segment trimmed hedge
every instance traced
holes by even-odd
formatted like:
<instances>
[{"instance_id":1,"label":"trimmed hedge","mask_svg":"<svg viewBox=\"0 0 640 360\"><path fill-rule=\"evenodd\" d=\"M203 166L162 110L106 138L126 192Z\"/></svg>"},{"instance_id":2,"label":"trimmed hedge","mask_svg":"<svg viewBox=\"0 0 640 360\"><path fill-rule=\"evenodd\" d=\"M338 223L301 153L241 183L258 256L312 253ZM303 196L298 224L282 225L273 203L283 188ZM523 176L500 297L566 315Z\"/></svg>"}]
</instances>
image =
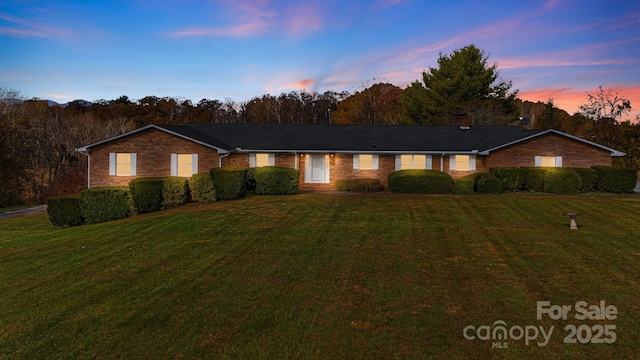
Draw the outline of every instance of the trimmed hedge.
<instances>
[{"instance_id":1,"label":"trimmed hedge","mask_svg":"<svg viewBox=\"0 0 640 360\"><path fill-rule=\"evenodd\" d=\"M129 183L129 188L134 205L138 212L139 213L146 213L158 211L162 209L163 199L163 186L164 178L160 177L149 177L134 179Z\"/></svg>"},{"instance_id":2,"label":"trimmed hedge","mask_svg":"<svg viewBox=\"0 0 640 360\"><path fill-rule=\"evenodd\" d=\"M575 194L579 193L583 186L582 179L578 173L572 169L568 168L550 168L546 170L544 181L544 192L560 195Z\"/></svg>"},{"instance_id":3,"label":"trimmed hedge","mask_svg":"<svg viewBox=\"0 0 640 360\"><path fill-rule=\"evenodd\" d=\"M633 192L637 182L637 172L636 168L600 166L591 167L598 173L596 189L597 191L617 193L628 193Z\"/></svg>"},{"instance_id":4,"label":"trimmed hedge","mask_svg":"<svg viewBox=\"0 0 640 360\"><path fill-rule=\"evenodd\" d=\"M166 209L183 205L188 201L190 193L187 178L172 176L174 177L164 177L162 184L162 203L161 209Z\"/></svg>"},{"instance_id":5,"label":"trimmed hedge","mask_svg":"<svg viewBox=\"0 0 640 360\"><path fill-rule=\"evenodd\" d=\"M525 170L521 168L509 167L502 168L490 168L488 171L502 181L503 185L502 189L506 192L517 192L522 190L526 179L526 174Z\"/></svg>"},{"instance_id":6,"label":"trimmed hedge","mask_svg":"<svg viewBox=\"0 0 640 360\"><path fill-rule=\"evenodd\" d=\"M454 184L452 189L452 193L455 194L473 194L474 192L475 186L475 182L473 178L470 178L464 177L462 178L454 179Z\"/></svg>"},{"instance_id":7,"label":"trimmed hedge","mask_svg":"<svg viewBox=\"0 0 640 360\"><path fill-rule=\"evenodd\" d=\"M47 202L47 213L52 224L59 227L69 227L81 225L83 224L85 220L82 214L80 206L80 195L75 195L73 196L65 196L50 198Z\"/></svg>"},{"instance_id":8,"label":"trimmed hedge","mask_svg":"<svg viewBox=\"0 0 640 360\"><path fill-rule=\"evenodd\" d=\"M391 173L388 178L389 191L400 193L417 193L440 194L447 194L451 192L454 182L451 176L446 173L434 170L401 170Z\"/></svg>"},{"instance_id":9,"label":"trimmed hedge","mask_svg":"<svg viewBox=\"0 0 640 360\"><path fill-rule=\"evenodd\" d=\"M581 192L591 192L595 191L598 174L597 171L591 168L571 168L581 177L582 181L582 185Z\"/></svg>"},{"instance_id":10,"label":"trimmed hedge","mask_svg":"<svg viewBox=\"0 0 640 360\"><path fill-rule=\"evenodd\" d=\"M289 195L297 193L299 184L300 171L292 168L269 166L254 168L256 193L260 195Z\"/></svg>"},{"instance_id":11,"label":"trimmed hedge","mask_svg":"<svg viewBox=\"0 0 640 360\"><path fill-rule=\"evenodd\" d=\"M247 177L247 169L241 168L215 168L209 171L214 184L215 193L217 200L232 200L241 198L245 196Z\"/></svg>"},{"instance_id":12,"label":"trimmed hedge","mask_svg":"<svg viewBox=\"0 0 640 360\"><path fill-rule=\"evenodd\" d=\"M540 192L544 190L544 181L546 170L550 168L534 167L524 167L522 168L525 173L525 179L523 187L523 190Z\"/></svg>"},{"instance_id":13,"label":"trimmed hedge","mask_svg":"<svg viewBox=\"0 0 640 360\"><path fill-rule=\"evenodd\" d=\"M205 173L193 174L189 182L189 187L191 192L192 200L201 203L211 203L216 201L215 191L213 181L209 172Z\"/></svg>"},{"instance_id":14,"label":"trimmed hedge","mask_svg":"<svg viewBox=\"0 0 640 360\"><path fill-rule=\"evenodd\" d=\"M254 190L256 189L255 172L256 168L254 167L247 169L246 191L247 190Z\"/></svg>"},{"instance_id":15,"label":"trimmed hedge","mask_svg":"<svg viewBox=\"0 0 640 360\"><path fill-rule=\"evenodd\" d=\"M81 194L80 206L82 215L84 217L87 224L104 222L129 217L132 213L133 203L130 191L128 187L98 187L84 190Z\"/></svg>"},{"instance_id":16,"label":"trimmed hedge","mask_svg":"<svg viewBox=\"0 0 640 360\"><path fill-rule=\"evenodd\" d=\"M483 194L493 194L502 193L504 184L502 180L490 173L477 173L475 179L475 192Z\"/></svg>"},{"instance_id":17,"label":"trimmed hedge","mask_svg":"<svg viewBox=\"0 0 640 360\"><path fill-rule=\"evenodd\" d=\"M344 179L336 181L336 189L339 191L343 191L360 192L364 193L369 192L379 192L384 190L384 186L381 184L379 179L373 178L361 178L359 179Z\"/></svg>"}]
</instances>

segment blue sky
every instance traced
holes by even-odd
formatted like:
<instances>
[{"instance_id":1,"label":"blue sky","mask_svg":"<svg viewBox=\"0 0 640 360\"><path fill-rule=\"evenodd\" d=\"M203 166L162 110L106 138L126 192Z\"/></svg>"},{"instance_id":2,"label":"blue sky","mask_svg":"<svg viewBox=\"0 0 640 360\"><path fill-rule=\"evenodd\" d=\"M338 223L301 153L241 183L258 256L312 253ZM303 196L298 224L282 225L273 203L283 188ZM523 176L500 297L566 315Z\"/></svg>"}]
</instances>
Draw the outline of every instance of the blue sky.
<instances>
[{"instance_id":1,"label":"blue sky","mask_svg":"<svg viewBox=\"0 0 640 360\"><path fill-rule=\"evenodd\" d=\"M630 118L640 113L640 1L594 1L562 0L534 1L445 1L404 0L344 1L196 0L56 1L3 0L0 4L0 86L18 90L26 97L38 97L58 101L114 99L124 94L135 100L149 95L180 97L197 102L203 98L242 101L268 93L275 95L294 90L323 92L328 90L356 92L365 84L381 80L403 87L421 77L422 71L436 66L439 53L447 54L472 43L484 50L491 64L496 63L503 79L511 81L523 100L546 101L552 97L557 106L573 113L598 86L618 89L621 96L630 99L634 110Z\"/></svg>"}]
</instances>

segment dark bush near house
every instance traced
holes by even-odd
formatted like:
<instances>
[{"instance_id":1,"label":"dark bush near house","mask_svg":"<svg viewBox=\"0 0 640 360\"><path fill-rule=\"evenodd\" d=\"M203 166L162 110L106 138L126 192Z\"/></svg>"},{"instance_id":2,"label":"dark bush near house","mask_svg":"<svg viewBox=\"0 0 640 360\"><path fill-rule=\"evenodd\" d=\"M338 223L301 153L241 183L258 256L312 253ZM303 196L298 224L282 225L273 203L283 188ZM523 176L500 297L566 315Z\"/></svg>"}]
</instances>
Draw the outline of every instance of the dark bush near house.
<instances>
[{"instance_id":1,"label":"dark bush near house","mask_svg":"<svg viewBox=\"0 0 640 360\"><path fill-rule=\"evenodd\" d=\"M523 190L540 192L544 190L544 179L547 168L535 167L524 167L522 168L525 173L525 179L523 187Z\"/></svg>"},{"instance_id":2,"label":"dark bush near house","mask_svg":"<svg viewBox=\"0 0 640 360\"><path fill-rule=\"evenodd\" d=\"M503 182L498 178L494 175L490 173L477 173L475 179L475 192L483 194L493 194L502 193L503 189Z\"/></svg>"},{"instance_id":3,"label":"dark bush near house","mask_svg":"<svg viewBox=\"0 0 640 360\"><path fill-rule=\"evenodd\" d=\"M299 170L291 168L270 166L255 168L255 178L256 194L263 195L289 195L297 193L299 184Z\"/></svg>"},{"instance_id":4,"label":"dark bush near house","mask_svg":"<svg viewBox=\"0 0 640 360\"><path fill-rule=\"evenodd\" d=\"M59 227L68 227L82 225L84 221L80 207L80 195L69 195L67 196L61 196L48 199L47 204L47 213L52 224Z\"/></svg>"},{"instance_id":5,"label":"dark bush near house","mask_svg":"<svg viewBox=\"0 0 640 360\"><path fill-rule=\"evenodd\" d=\"M81 212L87 224L104 222L129 217L132 213L133 203L130 192L128 187L99 187L95 188L90 188L82 191L80 204Z\"/></svg>"},{"instance_id":6,"label":"dark bush near house","mask_svg":"<svg viewBox=\"0 0 640 360\"><path fill-rule=\"evenodd\" d=\"M213 168L210 172L217 200L232 200L241 198L245 196L247 177L247 169L239 168Z\"/></svg>"},{"instance_id":7,"label":"dark bush near house","mask_svg":"<svg viewBox=\"0 0 640 360\"><path fill-rule=\"evenodd\" d=\"M147 213L161 210L163 201L163 186L164 178L160 177L149 177L147 178L141 178L135 179L130 182L129 187L134 205L138 213Z\"/></svg>"},{"instance_id":8,"label":"dark bush near house","mask_svg":"<svg viewBox=\"0 0 640 360\"><path fill-rule=\"evenodd\" d=\"M632 192L636 185L637 181L637 170L633 168L621 167L595 166L591 168L597 171L596 190L598 191L616 193L628 193Z\"/></svg>"},{"instance_id":9,"label":"dark bush near house","mask_svg":"<svg viewBox=\"0 0 640 360\"><path fill-rule=\"evenodd\" d=\"M488 171L502 181L503 185L502 189L506 192L517 192L522 190L525 182L526 177L526 173L524 169L520 168L508 167L503 168L490 168Z\"/></svg>"},{"instance_id":10,"label":"dark bush near house","mask_svg":"<svg viewBox=\"0 0 640 360\"><path fill-rule=\"evenodd\" d=\"M336 188L338 191L365 192L379 192L384 190L384 186L381 184L379 179L373 178L363 178L359 179L344 179L336 181Z\"/></svg>"},{"instance_id":11,"label":"dark bush near house","mask_svg":"<svg viewBox=\"0 0 640 360\"><path fill-rule=\"evenodd\" d=\"M582 181L582 185L581 192L590 192L595 191L596 187L596 183L598 175L597 171L591 168L571 168L581 177Z\"/></svg>"},{"instance_id":12,"label":"dark bush near house","mask_svg":"<svg viewBox=\"0 0 640 360\"><path fill-rule=\"evenodd\" d=\"M256 167L247 169L247 173L246 190L255 190L256 188L255 173Z\"/></svg>"},{"instance_id":13,"label":"dark bush near house","mask_svg":"<svg viewBox=\"0 0 640 360\"><path fill-rule=\"evenodd\" d=\"M550 168L546 170L544 181L544 192L560 195L567 194L575 194L579 193L583 186L582 179L578 173L572 169L568 168Z\"/></svg>"},{"instance_id":14,"label":"dark bush near house","mask_svg":"<svg viewBox=\"0 0 640 360\"><path fill-rule=\"evenodd\" d=\"M473 178L469 178L463 177L464 178L454 179L454 184L452 189L452 193L455 194L473 194L474 192L475 186L475 182Z\"/></svg>"},{"instance_id":15,"label":"dark bush near house","mask_svg":"<svg viewBox=\"0 0 640 360\"><path fill-rule=\"evenodd\" d=\"M189 200L190 191L187 179L182 177L164 177L162 185L162 203L161 208L166 209L178 206L183 205Z\"/></svg>"},{"instance_id":16,"label":"dark bush near house","mask_svg":"<svg viewBox=\"0 0 640 360\"><path fill-rule=\"evenodd\" d=\"M211 203L216 201L215 191L214 186L210 173L204 173L194 174L191 178L189 182L189 186L191 194L192 200L201 203Z\"/></svg>"},{"instance_id":17,"label":"dark bush near house","mask_svg":"<svg viewBox=\"0 0 640 360\"><path fill-rule=\"evenodd\" d=\"M454 182L451 176L446 173L434 170L400 170L390 174L388 178L389 186L389 191L400 193L417 193L440 194L447 194L451 192Z\"/></svg>"}]
</instances>

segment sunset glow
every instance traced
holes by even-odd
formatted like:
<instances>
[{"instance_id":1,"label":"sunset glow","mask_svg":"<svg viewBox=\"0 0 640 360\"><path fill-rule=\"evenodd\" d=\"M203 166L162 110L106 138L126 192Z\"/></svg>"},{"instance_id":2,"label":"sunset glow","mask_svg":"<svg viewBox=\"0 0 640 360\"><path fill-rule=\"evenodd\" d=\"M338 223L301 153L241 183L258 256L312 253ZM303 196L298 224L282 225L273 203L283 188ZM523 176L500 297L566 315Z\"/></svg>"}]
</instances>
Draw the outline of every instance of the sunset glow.
<instances>
[{"instance_id":1,"label":"sunset glow","mask_svg":"<svg viewBox=\"0 0 640 360\"><path fill-rule=\"evenodd\" d=\"M535 102L553 100L556 105L572 114L586 101L586 94L601 87L616 89L622 97L630 99L634 111L627 118L634 119L640 112L640 9L635 1L624 1L612 6L596 1L557 0L502 3L461 1L437 4L411 0L342 1L232 0L190 1L113 1L109 2L8 0L0 3L0 45L4 52L0 60L0 86L17 90L27 97L51 98L56 101L115 99L124 94L136 100L147 96L174 96L193 100L230 98L239 102L269 93L273 95L291 91L359 91L364 84L385 81L403 87L421 78L422 72L437 66L438 54L447 54L472 43L484 50L490 65L496 64L503 80L511 81L520 98Z\"/></svg>"}]
</instances>

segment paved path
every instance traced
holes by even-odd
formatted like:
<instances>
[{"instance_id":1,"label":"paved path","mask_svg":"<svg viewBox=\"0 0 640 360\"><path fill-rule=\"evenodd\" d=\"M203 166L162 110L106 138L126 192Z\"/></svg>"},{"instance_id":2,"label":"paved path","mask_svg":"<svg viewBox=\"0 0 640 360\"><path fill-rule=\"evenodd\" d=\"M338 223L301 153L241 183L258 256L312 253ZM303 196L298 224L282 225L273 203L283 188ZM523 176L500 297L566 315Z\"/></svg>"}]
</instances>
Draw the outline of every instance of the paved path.
<instances>
[{"instance_id":1,"label":"paved path","mask_svg":"<svg viewBox=\"0 0 640 360\"><path fill-rule=\"evenodd\" d=\"M42 213L46 211L47 205L36 205L38 206L34 206L11 211L8 211L4 213L0 214L0 219L10 218L25 215L37 213Z\"/></svg>"}]
</instances>

